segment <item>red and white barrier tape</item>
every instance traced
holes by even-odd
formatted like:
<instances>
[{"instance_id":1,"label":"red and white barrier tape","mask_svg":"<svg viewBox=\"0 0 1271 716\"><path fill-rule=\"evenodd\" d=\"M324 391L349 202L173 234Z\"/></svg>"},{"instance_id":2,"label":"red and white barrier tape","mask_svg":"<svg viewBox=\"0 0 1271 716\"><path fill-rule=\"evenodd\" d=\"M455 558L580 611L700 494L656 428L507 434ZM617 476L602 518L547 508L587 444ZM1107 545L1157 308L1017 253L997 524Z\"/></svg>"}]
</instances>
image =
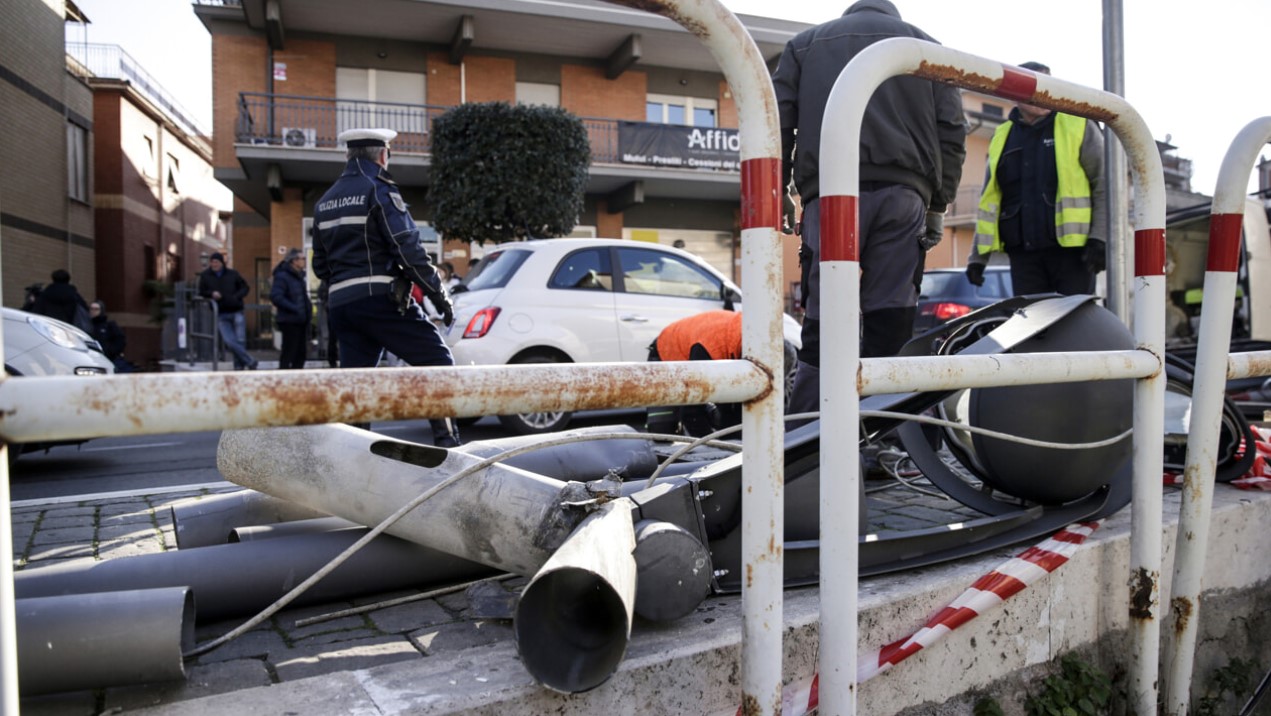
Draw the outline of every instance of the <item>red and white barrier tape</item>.
<instances>
[{"instance_id":1,"label":"red and white barrier tape","mask_svg":"<svg viewBox=\"0 0 1271 716\"><path fill-rule=\"evenodd\" d=\"M1229 483L1238 489L1271 491L1271 429L1254 426L1250 426L1255 436L1254 449L1256 453L1252 467L1246 474ZM1163 476L1163 484L1170 486L1181 486L1185 483L1182 473L1172 472L1166 472ZM1249 446L1242 442L1241 453Z\"/></svg>"},{"instance_id":2,"label":"red and white barrier tape","mask_svg":"<svg viewBox=\"0 0 1271 716\"><path fill-rule=\"evenodd\" d=\"M921 629L908 637L888 644L858 659L857 684L862 683L884 672L915 653L935 643L953 630L991 609L1036 582L1068 561L1085 539L1097 529L1101 522L1072 524L1042 542L1012 558L978 580L960 596L928 620ZM818 673L807 678L788 684L782 692L782 716L805 716L818 706Z\"/></svg>"}]
</instances>

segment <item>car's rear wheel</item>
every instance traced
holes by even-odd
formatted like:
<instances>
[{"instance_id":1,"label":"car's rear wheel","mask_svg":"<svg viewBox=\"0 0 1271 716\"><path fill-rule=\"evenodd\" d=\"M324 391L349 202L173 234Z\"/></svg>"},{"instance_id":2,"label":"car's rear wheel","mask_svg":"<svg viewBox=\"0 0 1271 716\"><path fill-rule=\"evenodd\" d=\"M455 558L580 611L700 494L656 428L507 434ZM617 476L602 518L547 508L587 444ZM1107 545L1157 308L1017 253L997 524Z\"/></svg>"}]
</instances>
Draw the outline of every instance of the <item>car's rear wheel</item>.
<instances>
[{"instance_id":1,"label":"car's rear wheel","mask_svg":"<svg viewBox=\"0 0 1271 716\"><path fill-rule=\"evenodd\" d=\"M572 418L572 412L566 411L545 411L511 415L502 415L498 416L500 423L508 430L519 435L537 434L562 430L567 427ZM537 353L524 356L512 362L516 364L531 364L558 363L563 362L555 356Z\"/></svg>"}]
</instances>

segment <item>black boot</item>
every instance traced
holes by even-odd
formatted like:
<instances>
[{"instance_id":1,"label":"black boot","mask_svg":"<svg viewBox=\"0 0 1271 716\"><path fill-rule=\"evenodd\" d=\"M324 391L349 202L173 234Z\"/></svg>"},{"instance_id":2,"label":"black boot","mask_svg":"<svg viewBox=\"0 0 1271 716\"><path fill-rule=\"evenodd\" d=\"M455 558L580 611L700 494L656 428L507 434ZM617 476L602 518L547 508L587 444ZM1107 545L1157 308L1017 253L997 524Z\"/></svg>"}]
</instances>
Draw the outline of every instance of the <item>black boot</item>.
<instances>
[{"instance_id":1,"label":"black boot","mask_svg":"<svg viewBox=\"0 0 1271 716\"><path fill-rule=\"evenodd\" d=\"M461 445L458 429L450 419L430 419L430 423L434 447L435 446L448 449L457 447Z\"/></svg>"}]
</instances>

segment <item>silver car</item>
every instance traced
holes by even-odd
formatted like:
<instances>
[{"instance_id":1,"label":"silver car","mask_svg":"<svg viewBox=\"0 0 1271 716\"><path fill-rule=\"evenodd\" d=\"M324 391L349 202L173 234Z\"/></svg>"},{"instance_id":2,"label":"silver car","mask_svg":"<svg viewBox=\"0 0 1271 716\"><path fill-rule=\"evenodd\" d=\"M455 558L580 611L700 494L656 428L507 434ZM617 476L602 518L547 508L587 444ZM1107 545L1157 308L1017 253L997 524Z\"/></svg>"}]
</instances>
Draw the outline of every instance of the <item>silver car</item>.
<instances>
[{"instance_id":1,"label":"silver car","mask_svg":"<svg viewBox=\"0 0 1271 716\"><path fill-rule=\"evenodd\" d=\"M97 341L76 327L48 317L9 308L2 308L5 371L10 377L71 375L91 377L112 374L114 370L112 362L106 357ZM10 462L16 459L20 453L50 448L55 445L76 444L83 441L54 443L30 443L10 446Z\"/></svg>"}]
</instances>

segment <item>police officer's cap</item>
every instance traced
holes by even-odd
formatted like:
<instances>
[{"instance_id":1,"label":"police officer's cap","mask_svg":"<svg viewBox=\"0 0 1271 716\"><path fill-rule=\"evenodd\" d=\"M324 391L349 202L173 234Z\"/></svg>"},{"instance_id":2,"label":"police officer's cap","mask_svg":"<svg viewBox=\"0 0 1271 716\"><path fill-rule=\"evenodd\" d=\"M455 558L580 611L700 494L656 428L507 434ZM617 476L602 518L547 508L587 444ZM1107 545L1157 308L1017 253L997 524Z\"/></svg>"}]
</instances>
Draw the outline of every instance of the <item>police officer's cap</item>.
<instances>
[{"instance_id":1,"label":"police officer's cap","mask_svg":"<svg viewBox=\"0 0 1271 716\"><path fill-rule=\"evenodd\" d=\"M338 135L338 142L344 144L348 147L385 147L397 136L397 132L390 129L369 128L348 129Z\"/></svg>"}]
</instances>

